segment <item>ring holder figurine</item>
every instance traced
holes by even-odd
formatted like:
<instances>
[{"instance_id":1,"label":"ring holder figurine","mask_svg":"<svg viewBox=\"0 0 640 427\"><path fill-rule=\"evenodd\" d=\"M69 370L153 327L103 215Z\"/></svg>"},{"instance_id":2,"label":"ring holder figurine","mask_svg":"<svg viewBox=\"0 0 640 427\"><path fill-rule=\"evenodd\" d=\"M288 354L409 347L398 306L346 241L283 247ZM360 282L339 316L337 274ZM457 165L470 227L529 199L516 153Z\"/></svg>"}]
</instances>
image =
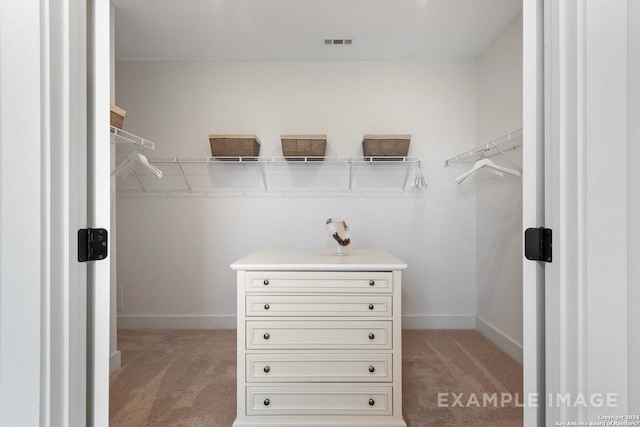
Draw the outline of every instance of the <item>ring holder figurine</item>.
<instances>
[{"instance_id":1,"label":"ring holder figurine","mask_svg":"<svg viewBox=\"0 0 640 427\"><path fill-rule=\"evenodd\" d=\"M337 244L337 252L334 254L340 256L345 256L349 254L349 248L350 242L349 233L349 229L344 220L339 218L329 218L326 222L326 227L330 232L332 237L336 240Z\"/></svg>"}]
</instances>

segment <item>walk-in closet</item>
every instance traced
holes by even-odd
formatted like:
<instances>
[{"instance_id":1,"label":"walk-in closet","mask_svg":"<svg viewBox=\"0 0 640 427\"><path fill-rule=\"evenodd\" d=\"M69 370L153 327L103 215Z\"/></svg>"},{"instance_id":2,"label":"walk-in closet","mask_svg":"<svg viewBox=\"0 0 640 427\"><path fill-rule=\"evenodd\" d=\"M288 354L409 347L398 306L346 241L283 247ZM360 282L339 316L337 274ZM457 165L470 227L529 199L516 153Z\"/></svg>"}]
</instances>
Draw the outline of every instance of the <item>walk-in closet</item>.
<instances>
[{"instance_id":1,"label":"walk-in closet","mask_svg":"<svg viewBox=\"0 0 640 427\"><path fill-rule=\"evenodd\" d=\"M115 115L125 119L110 128L112 168L110 422L112 426L330 426L522 426L523 292L522 178L523 118L523 21L521 0L112 0L111 101Z\"/></svg>"}]
</instances>

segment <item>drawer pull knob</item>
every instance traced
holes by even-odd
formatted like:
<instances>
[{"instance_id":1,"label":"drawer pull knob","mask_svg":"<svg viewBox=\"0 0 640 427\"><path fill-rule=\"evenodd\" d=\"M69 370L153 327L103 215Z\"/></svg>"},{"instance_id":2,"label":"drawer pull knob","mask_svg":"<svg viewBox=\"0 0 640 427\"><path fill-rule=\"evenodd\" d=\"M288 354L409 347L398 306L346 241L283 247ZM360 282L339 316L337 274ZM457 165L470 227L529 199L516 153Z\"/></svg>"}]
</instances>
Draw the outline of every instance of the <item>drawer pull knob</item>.
<instances>
[{"instance_id":1,"label":"drawer pull knob","mask_svg":"<svg viewBox=\"0 0 640 427\"><path fill-rule=\"evenodd\" d=\"M264 307L265 310L269 310L270 309L270 305L269 304L265 304Z\"/></svg>"},{"instance_id":2,"label":"drawer pull knob","mask_svg":"<svg viewBox=\"0 0 640 427\"><path fill-rule=\"evenodd\" d=\"M370 286L374 286L375 285L375 281L374 280L370 280L369 283Z\"/></svg>"},{"instance_id":3,"label":"drawer pull knob","mask_svg":"<svg viewBox=\"0 0 640 427\"><path fill-rule=\"evenodd\" d=\"M265 399L263 403L264 403L265 406L269 406L270 405L270 401L269 399Z\"/></svg>"},{"instance_id":4,"label":"drawer pull knob","mask_svg":"<svg viewBox=\"0 0 640 427\"><path fill-rule=\"evenodd\" d=\"M374 305L373 304L369 304L369 310L373 310L374 309Z\"/></svg>"},{"instance_id":5,"label":"drawer pull knob","mask_svg":"<svg viewBox=\"0 0 640 427\"><path fill-rule=\"evenodd\" d=\"M374 406L375 405L375 401L373 399L369 399L369 404L370 406Z\"/></svg>"},{"instance_id":6,"label":"drawer pull knob","mask_svg":"<svg viewBox=\"0 0 640 427\"><path fill-rule=\"evenodd\" d=\"M370 340L373 340L375 337L376 336L372 333L368 333L370 334L368 336Z\"/></svg>"},{"instance_id":7,"label":"drawer pull knob","mask_svg":"<svg viewBox=\"0 0 640 427\"><path fill-rule=\"evenodd\" d=\"M263 336L264 339L267 340L270 338L270 334L269 333L265 333Z\"/></svg>"},{"instance_id":8,"label":"drawer pull knob","mask_svg":"<svg viewBox=\"0 0 640 427\"><path fill-rule=\"evenodd\" d=\"M375 367L373 366L369 366L369 371L370 373L374 373L375 371Z\"/></svg>"},{"instance_id":9,"label":"drawer pull knob","mask_svg":"<svg viewBox=\"0 0 640 427\"><path fill-rule=\"evenodd\" d=\"M270 368L269 366L265 366L263 370L265 373L269 373L270 372Z\"/></svg>"},{"instance_id":10,"label":"drawer pull knob","mask_svg":"<svg viewBox=\"0 0 640 427\"><path fill-rule=\"evenodd\" d=\"M266 278L263 282L263 284L266 285L264 286L269 285L269 280L266 280Z\"/></svg>"}]
</instances>

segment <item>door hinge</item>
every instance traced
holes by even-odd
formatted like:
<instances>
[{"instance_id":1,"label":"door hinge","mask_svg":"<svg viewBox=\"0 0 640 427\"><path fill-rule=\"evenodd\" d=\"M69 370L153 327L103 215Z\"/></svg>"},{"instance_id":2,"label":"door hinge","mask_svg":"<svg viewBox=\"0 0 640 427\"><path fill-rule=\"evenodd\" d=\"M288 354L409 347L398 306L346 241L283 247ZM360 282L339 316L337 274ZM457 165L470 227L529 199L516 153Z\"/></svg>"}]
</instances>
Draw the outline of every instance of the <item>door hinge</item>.
<instances>
[{"instance_id":1,"label":"door hinge","mask_svg":"<svg viewBox=\"0 0 640 427\"><path fill-rule=\"evenodd\" d=\"M98 228L90 228L86 229L78 229L78 261L83 262L101 260L106 258L108 254L108 233L106 229Z\"/></svg>"},{"instance_id":2,"label":"door hinge","mask_svg":"<svg viewBox=\"0 0 640 427\"><path fill-rule=\"evenodd\" d=\"M538 228L530 228L525 230L525 257L530 260L539 261L552 262L552 230L542 227Z\"/></svg>"}]
</instances>

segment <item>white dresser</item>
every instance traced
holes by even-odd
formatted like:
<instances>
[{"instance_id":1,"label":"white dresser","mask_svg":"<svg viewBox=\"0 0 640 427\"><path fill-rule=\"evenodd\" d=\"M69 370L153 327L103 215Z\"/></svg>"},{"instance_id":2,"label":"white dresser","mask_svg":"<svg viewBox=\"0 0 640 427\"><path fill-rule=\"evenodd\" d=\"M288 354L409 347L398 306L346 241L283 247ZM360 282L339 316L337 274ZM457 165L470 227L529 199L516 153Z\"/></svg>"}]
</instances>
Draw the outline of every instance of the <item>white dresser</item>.
<instances>
[{"instance_id":1,"label":"white dresser","mask_svg":"<svg viewBox=\"0 0 640 427\"><path fill-rule=\"evenodd\" d=\"M401 289L401 273L408 265L384 250L352 250L349 256L335 256L331 250L301 251L272 250L256 252L230 265L237 273L237 334L237 417L233 427L257 426L338 427L406 427L402 417Z\"/></svg>"}]
</instances>

